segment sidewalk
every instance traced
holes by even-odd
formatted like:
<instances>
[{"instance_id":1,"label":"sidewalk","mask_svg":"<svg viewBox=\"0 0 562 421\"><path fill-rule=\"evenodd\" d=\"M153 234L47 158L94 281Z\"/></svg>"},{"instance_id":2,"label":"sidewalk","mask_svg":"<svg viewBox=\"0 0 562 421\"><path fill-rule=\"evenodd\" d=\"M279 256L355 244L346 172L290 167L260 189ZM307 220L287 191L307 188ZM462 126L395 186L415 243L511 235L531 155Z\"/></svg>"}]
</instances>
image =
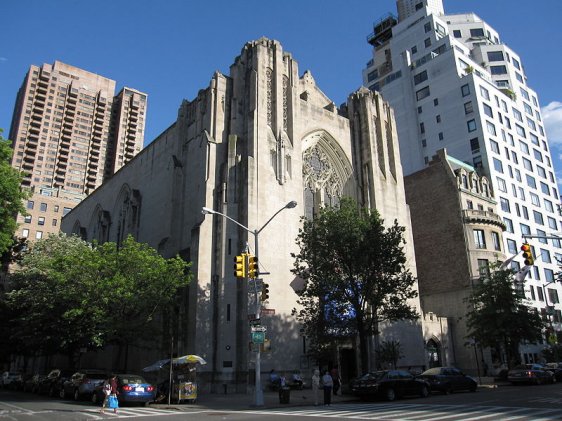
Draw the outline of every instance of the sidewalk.
<instances>
[{"instance_id":1,"label":"sidewalk","mask_svg":"<svg viewBox=\"0 0 562 421\"><path fill-rule=\"evenodd\" d=\"M154 404L149 406L156 408L183 411L210 409L215 410L238 410L255 409L253 393L241 394L234 393L232 394L200 394L195 404ZM279 398L279 393L272 391L264 391L264 404L263 408L276 408L302 406L314 406L314 400L313 393L311 389L306 389L302 390L290 390L290 399L288 404L281 404ZM510 384L506 382L495 382L493 377L481 377L481 385L479 382L479 388L486 389L491 389ZM336 404L344 402L358 401L357 397L350 394L343 394L345 395L332 396L332 403ZM321 389L318 394L319 403L323 406L323 393Z\"/></svg>"}]
</instances>

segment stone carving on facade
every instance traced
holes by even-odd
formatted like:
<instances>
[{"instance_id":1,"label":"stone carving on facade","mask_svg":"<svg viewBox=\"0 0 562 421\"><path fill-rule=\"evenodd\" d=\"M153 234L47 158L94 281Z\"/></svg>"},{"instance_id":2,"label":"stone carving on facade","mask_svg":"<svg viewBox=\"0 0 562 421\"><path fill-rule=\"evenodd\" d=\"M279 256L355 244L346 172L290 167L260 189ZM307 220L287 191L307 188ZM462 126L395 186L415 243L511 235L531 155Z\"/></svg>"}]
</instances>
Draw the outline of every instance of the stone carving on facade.
<instances>
[{"instance_id":1,"label":"stone carving on facade","mask_svg":"<svg viewBox=\"0 0 562 421\"><path fill-rule=\"evenodd\" d=\"M273 73L272 69L268 68L266 70L266 89L267 95L266 93L267 109L267 122L268 126L273 127L273 103L272 105L273 99L273 81L272 79Z\"/></svg>"}]
</instances>

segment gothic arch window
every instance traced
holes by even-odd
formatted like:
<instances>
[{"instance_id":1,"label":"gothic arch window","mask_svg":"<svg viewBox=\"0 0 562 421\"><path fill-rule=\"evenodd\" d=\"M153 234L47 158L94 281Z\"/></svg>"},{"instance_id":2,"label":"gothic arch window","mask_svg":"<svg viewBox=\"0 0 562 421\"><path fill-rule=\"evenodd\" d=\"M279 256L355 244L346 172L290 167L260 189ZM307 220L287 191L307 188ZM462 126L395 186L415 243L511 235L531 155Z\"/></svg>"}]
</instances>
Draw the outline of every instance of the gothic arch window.
<instances>
[{"instance_id":1,"label":"gothic arch window","mask_svg":"<svg viewBox=\"0 0 562 421\"><path fill-rule=\"evenodd\" d=\"M96 241L100 244L109 241L109 231L111 223L111 217L109 212L104 210L98 205L93 212L88 231L91 237L91 239Z\"/></svg>"},{"instance_id":2,"label":"gothic arch window","mask_svg":"<svg viewBox=\"0 0 562 421\"><path fill-rule=\"evenodd\" d=\"M346 155L334 138L326 132L321 130L310 134L303 139L303 172L305 216L312 219L322 206L333 206L338 204L352 178L352 167Z\"/></svg>"},{"instance_id":3,"label":"gothic arch window","mask_svg":"<svg viewBox=\"0 0 562 421\"><path fill-rule=\"evenodd\" d=\"M116 210L115 215L117 219L117 233L116 238L117 244L121 244L130 233L135 239L138 239L138 231L140 219L141 196L139 191L131 189L128 185L124 185L118 197L116 204Z\"/></svg>"},{"instance_id":4,"label":"gothic arch window","mask_svg":"<svg viewBox=\"0 0 562 421\"><path fill-rule=\"evenodd\" d=\"M79 236L82 240L86 241L87 239L87 232L85 228L80 225L82 224L78 221L77 220L74 224L72 231L72 234Z\"/></svg>"}]
</instances>

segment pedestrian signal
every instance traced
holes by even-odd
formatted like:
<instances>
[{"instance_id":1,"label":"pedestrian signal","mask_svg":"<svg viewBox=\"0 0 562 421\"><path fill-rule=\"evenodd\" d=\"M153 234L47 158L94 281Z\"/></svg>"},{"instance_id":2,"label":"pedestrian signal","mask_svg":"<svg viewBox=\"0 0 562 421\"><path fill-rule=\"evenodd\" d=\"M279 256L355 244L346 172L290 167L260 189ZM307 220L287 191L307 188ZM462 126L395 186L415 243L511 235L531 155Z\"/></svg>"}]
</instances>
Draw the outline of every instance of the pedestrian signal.
<instances>
[{"instance_id":1,"label":"pedestrian signal","mask_svg":"<svg viewBox=\"0 0 562 421\"><path fill-rule=\"evenodd\" d=\"M248 269L247 273L249 278L257 278L259 274L258 264L258 260L257 256L249 255L248 258Z\"/></svg>"},{"instance_id":2,"label":"pedestrian signal","mask_svg":"<svg viewBox=\"0 0 562 421\"><path fill-rule=\"evenodd\" d=\"M234 275L238 278L245 278L246 276L246 256L247 255L243 254L241 255L237 255L234 259Z\"/></svg>"},{"instance_id":3,"label":"pedestrian signal","mask_svg":"<svg viewBox=\"0 0 562 421\"><path fill-rule=\"evenodd\" d=\"M523 243L522 247L521 245L521 249L523 252L524 264L528 266L530 266L534 264L534 259L531 246L527 243Z\"/></svg>"}]
</instances>

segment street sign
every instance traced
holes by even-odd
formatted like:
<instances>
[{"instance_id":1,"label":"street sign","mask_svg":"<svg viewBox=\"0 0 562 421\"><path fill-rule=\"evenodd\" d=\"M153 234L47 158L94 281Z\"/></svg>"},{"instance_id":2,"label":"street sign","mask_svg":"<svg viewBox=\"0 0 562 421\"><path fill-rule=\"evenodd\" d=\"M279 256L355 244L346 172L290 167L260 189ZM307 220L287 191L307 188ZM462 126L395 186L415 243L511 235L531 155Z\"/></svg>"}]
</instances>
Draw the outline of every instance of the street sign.
<instances>
[{"instance_id":1,"label":"street sign","mask_svg":"<svg viewBox=\"0 0 562 421\"><path fill-rule=\"evenodd\" d=\"M261 344L265 342L265 331L253 331L251 334L252 338L252 342L255 344Z\"/></svg>"}]
</instances>

